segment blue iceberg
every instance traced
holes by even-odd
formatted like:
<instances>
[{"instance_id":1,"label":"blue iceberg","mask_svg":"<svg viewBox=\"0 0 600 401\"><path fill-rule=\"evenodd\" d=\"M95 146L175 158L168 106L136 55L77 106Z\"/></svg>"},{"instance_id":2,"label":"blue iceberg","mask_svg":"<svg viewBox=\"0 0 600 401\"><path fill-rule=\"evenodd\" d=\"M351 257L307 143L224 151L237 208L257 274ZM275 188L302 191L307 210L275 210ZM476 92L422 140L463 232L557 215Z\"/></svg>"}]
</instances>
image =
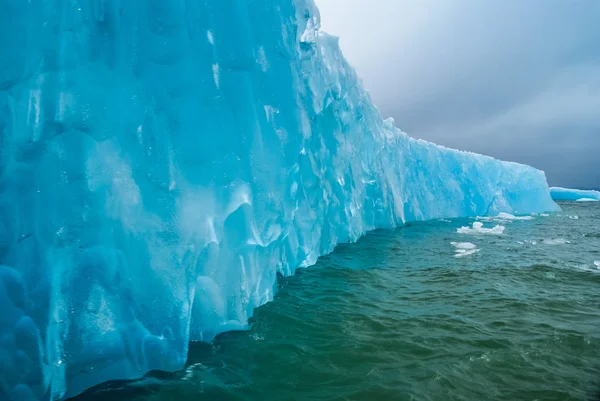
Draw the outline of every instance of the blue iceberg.
<instances>
[{"instance_id":1,"label":"blue iceberg","mask_svg":"<svg viewBox=\"0 0 600 401\"><path fill-rule=\"evenodd\" d=\"M550 188L551 197L556 201L600 201L600 192L593 190L586 190L570 189L557 187Z\"/></svg>"},{"instance_id":2,"label":"blue iceberg","mask_svg":"<svg viewBox=\"0 0 600 401\"><path fill-rule=\"evenodd\" d=\"M0 287L0 399L14 401L66 399L107 380L139 378L151 370L177 371L185 365L189 341L209 341L223 331L245 328L255 308L273 299L277 274L292 275L297 268L311 265L339 243L354 241L370 229L399 226L413 220L506 213L528 213L555 210L543 172L530 167L449 149L411 138L396 128L393 120L384 121L339 49L337 39L319 32L319 13L312 0L207 0L187 1L55 0L6 0L0 18Z\"/></svg>"}]
</instances>

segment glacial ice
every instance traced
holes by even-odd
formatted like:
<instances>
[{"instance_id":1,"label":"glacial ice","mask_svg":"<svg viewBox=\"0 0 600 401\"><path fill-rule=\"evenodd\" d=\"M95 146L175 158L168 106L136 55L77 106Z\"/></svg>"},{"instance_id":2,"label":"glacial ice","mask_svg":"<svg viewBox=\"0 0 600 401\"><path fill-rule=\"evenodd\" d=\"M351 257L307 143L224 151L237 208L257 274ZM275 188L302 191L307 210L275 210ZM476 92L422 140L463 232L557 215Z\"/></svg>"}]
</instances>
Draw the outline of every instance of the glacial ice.
<instances>
[{"instance_id":1,"label":"glacial ice","mask_svg":"<svg viewBox=\"0 0 600 401\"><path fill-rule=\"evenodd\" d=\"M600 192L592 190L583 190L571 189L556 187L550 188L552 199L558 201L600 201Z\"/></svg>"},{"instance_id":2,"label":"glacial ice","mask_svg":"<svg viewBox=\"0 0 600 401\"><path fill-rule=\"evenodd\" d=\"M290 275L343 242L354 241L370 229L399 226L407 221L504 213L521 214L555 210L543 172L530 167L445 148L411 138L396 128L392 119L384 121L340 51L337 39L319 32L319 13L312 0L150 0L142 2L117 0L5 0L0 18L0 303L0 399L10 401L55 400L73 396L96 384L115 379L136 379L151 370L177 371L185 365L189 340L209 341L222 331L245 328L255 308L273 299L277 274Z\"/></svg>"}]
</instances>

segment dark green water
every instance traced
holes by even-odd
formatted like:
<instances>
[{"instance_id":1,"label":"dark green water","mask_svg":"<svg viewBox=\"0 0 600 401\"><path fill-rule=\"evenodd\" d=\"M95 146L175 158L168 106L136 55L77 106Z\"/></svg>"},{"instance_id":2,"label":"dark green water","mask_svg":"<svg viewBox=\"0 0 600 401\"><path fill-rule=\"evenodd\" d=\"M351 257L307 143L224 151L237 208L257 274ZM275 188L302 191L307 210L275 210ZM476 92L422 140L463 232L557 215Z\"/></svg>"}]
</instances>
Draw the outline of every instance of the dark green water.
<instances>
[{"instance_id":1,"label":"dark green water","mask_svg":"<svg viewBox=\"0 0 600 401\"><path fill-rule=\"evenodd\" d=\"M321 258L316 266L301 271L294 277L281 279L276 300L258 309L249 331L222 334L211 344L192 344L186 371L123 386L105 386L78 397L77 401L329 400L588 400L600 386L600 269L593 263L600 260L600 203L562 203L563 212L527 221L485 221L486 228L499 224L506 226L504 236L458 234L456 229L475 220L440 221L416 224L398 230L373 232L356 244L340 246L332 255ZM453 242L471 242L480 252L457 258Z\"/></svg>"}]
</instances>

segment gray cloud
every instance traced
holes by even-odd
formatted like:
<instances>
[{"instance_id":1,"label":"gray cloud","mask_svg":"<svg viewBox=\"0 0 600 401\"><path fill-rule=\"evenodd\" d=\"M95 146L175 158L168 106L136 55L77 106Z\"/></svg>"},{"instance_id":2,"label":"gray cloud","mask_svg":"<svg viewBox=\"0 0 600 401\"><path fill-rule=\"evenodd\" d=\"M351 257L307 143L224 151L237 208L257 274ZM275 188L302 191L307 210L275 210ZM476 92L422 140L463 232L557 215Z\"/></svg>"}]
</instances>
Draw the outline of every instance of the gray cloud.
<instances>
[{"instance_id":1,"label":"gray cloud","mask_svg":"<svg viewBox=\"0 0 600 401\"><path fill-rule=\"evenodd\" d=\"M412 135L452 147L488 154L500 158L530 164L546 171L551 185L600 188L600 5L597 0L489 0L316 0L321 10L324 30L339 36L342 49L361 77L384 116L394 116L399 127Z\"/></svg>"}]
</instances>

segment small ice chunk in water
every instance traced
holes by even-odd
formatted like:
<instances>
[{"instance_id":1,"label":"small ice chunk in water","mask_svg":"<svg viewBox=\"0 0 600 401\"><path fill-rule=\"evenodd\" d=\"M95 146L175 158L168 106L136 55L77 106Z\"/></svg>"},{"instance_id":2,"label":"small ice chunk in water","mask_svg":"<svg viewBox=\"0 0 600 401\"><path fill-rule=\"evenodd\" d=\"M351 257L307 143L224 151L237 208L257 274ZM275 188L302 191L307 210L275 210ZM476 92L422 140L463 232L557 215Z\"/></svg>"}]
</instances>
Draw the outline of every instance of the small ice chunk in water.
<instances>
[{"instance_id":1,"label":"small ice chunk in water","mask_svg":"<svg viewBox=\"0 0 600 401\"><path fill-rule=\"evenodd\" d=\"M451 242L451 245L458 249L459 250L471 250L476 248L477 247L475 244L467 242Z\"/></svg>"},{"instance_id":2,"label":"small ice chunk in water","mask_svg":"<svg viewBox=\"0 0 600 401\"><path fill-rule=\"evenodd\" d=\"M598 200L596 199L583 198L581 199L576 200L576 202L598 202Z\"/></svg>"},{"instance_id":3,"label":"small ice chunk in water","mask_svg":"<svg viewBox=\"0 0 600 401\"><path fill-rule=\"evenodd\" d=\"M544 244L549 245L555 245L570 244L571 242L563 238L558 238L556 239L544 239L543 242Z\"/></svg>"},{"instance_id":4,"label":"small ice chunk in water","mask_svg":"<svg viewBox=\"0 0 600 401\"><path fill-rule=\"evenodd\" d=\"M475 254L476 253L480 252L480 249L473 249L469 250L461 249L457 249L456 252L455 257L460 258Z\"/></svg>"},{"instance_id":5,"label":"small ice chunk in water","mask_svg":"<svg viewBox=\"0 0 600 401\"><path fill-rule=\"evenodd\" d=\"M594 261L594 265L599 269L600 269L600 261Z\"/></svg>"},{"instance_id":6,"label":"small ice chunk in water","mask_svg":"<svg viewBox=\"0 0 600 401\"><path fill-rule=\"evenodd\" d=\"M574 220L578 220L579 218L580 217L576 215L570 216L572 215L568 216L570 218L568 219Z\"/></svg>"},{"instance_id":7,"label":"small ice chunk in water","mask_svg":"<svg viewBox=\"0 0 600 401\"><path fill-rule=\"evenodd\" d=\"M480 251L475 244L468 242L451 242L452 243L450 244L456 248L455 253L455 257L463 257L471 255L479 252Z\"/></svg>"},{"instance_id":8,"label":"small ice chunk in water","mask_svg":"<svg viewBox=\"0 0 600 401\"><path fill-rule=\"evenodd\" d=\"M463 227L457 229L457 232L461 234L480 234L499 235L503 235L505 228L504 226L498 225L492 228L484 228L483 223L479 222L474 222L472 228L463 226Z\"/></svg>"},{"instance_id":9,"label":"small ice chunk in water","mask_svg":"<svg viewBox=\"0 0 600 401\"><path fill-rule=\"evenodd\" d=\"M502 212L498 214L497 218L503 220L519 220L523 221L532 220L535 218L532 216L515 216L511 214Z\"/></svg>"}]
</instances>

